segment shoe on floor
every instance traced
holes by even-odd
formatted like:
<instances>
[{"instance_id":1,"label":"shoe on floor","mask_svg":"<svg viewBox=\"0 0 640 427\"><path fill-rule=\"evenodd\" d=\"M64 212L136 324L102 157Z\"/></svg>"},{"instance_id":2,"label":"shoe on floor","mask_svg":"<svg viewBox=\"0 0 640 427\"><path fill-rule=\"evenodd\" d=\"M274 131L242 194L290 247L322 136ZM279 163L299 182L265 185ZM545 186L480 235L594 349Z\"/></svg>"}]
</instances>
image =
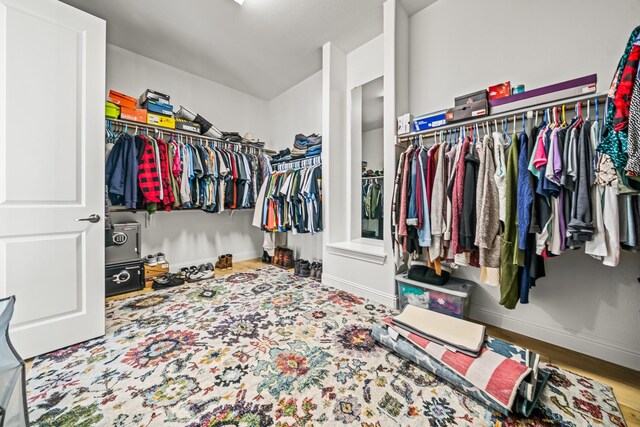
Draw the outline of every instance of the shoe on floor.
<instances>
[{"instance_id":1,"label":"shoe on floor","mask_svg":"<svg viewBox=\"0 0 640 427\"><path fill-rule=\"evenodd\" d=\"M232 254L228 254L224 257L226 257L226 267L228 270L232 269L233 265L233 258Z\"/></svg>"},{"instance_id":2,"label":"shoe on floor","mask_svg":"<svg viewBox=\"0 0 640 427\"><path fill-rule=\"evenodd\" d=\"M226 265L227 261L226 260L226 256L224 255L222 255L218 257L218 260L215 265L215 269L223 270L227 268Z\"/></svg>"},{"instance_id":3,"label":"shoe on floor","mask_svg":"<svg viewBox=\"0 0 640 427\"><path fill-rule=\"evenodd\" d=\"M154 280L152 287L154 290L168 288L183 285L185 281L184 279L180 277L176 274L167 273L167 274L160 276Z\"/></svg>"},{"instance_id":4,"label":"shoe on floor","mask_svg":"<svg viewBox=\"0 0 640 427\"><path fill-rule=\"evenodd\" d=\"M202 280L209 279L215 277L215 273L210 263L205 264L201 264L195 272L190 272L187 276L187 281L191 283Z\"/></svg>"}]
</instances>

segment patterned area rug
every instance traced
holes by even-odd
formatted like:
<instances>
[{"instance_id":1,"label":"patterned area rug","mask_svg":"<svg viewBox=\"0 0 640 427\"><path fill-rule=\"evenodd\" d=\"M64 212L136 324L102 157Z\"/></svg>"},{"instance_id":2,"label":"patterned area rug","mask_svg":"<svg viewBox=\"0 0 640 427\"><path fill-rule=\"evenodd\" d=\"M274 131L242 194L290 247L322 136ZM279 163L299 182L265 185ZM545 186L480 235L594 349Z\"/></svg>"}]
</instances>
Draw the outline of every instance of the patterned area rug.
<instances>
[{"instance_id":1,"label":"patterned area rug","mask_svg":"<svg viewBox=\"0 0 640 427\"><path fill-rule=\"evenodd\" d=\"M437 378L376 345L370 335L370 328L391 312L354 295L291 274L272 266L246 273L240 273L200 283L107 304L107 334L103 337L38 357L29 373L28 396L31 423L40 426L79 426L102 425L131 426L168 425L197 427L212 426L262 426L353 425L363 427L390 426L465 426L494 425L498 420L505 425L625 425L611 389L603 384L547 365L554 373L537 412L531 419L503 418L449 387Z\"/></svg>"}]
</instances>

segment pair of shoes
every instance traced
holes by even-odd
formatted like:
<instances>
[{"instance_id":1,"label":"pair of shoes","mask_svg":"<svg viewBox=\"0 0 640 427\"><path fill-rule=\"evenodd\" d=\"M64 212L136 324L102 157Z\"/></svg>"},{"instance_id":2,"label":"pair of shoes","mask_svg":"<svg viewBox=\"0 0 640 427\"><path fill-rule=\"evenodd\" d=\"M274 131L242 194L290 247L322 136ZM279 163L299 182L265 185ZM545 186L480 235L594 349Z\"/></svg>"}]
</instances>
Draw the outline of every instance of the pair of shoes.
<instances>
[{"instance_id":1,"label":"pair of shoes","mask_svg":"<svg viewBox=\"0 0 640 427\"><path fill-rule=\"evenodd\" d=\"M275 250L275 254L272 258L272 264L285 268L289 269L290 268L294 268L295 264L293 256L293 250L286 248L277 247Z\"/></svg>"},{"instance_id":2,"label":"pair of shoes","mask_svg":"<svg viewBox=\"0 0 640 427\"><path fill-rule=\"evenodd\" d=\"M146 264L150 266L155 266L159 263L163 263L166 259L165 254L161 252L156 253L158 254L151 254L146 256L145 259L145 264Z\"/></svg>"},{"instance_id":3,"label":"pair of shoes","mask_svg":"<svg viewBox=\"0 0 640 427\"><path fill-rule=\"evenodd\" d=\"M185 281L179 274L174 274L168 273L163 275L156 278L153 282L152 288L155 290L183 285Z\"/></svg>"},{"instance_id":4,"label":"pair of shoes","mask_svg":"<svg viewBox=\"0 0 640 427\"><path fill-rule=\"evenodd\" d=\"M322 274L322 263L320 262L315 262L311 264L310 269L310 277L317 280L321 280Z\"/></svg>"},{"instance_id":5,"label":"pair of shoes","mask_svg":"<svg viewBox=\"0 0 640 427\"><path fill-rule=\"evenodd\" d=\"M227 254L225 255L221 255L218 257L218 261L216 263L215 268L220 269L232 269L233 264L232 260L232 256L231 254Z\"/></svg>"},{"instance_id":6,"label":"pair of shoes","mask_svg":"<svg viewBox=\"0 0 640 427\"><path fill-rule=\"evenodd\" d=\"M264 263L271 264L272 260L272 257L268 255L269 254L265 251L263 251L262 262Z\"/></svg>"},{"instance_id":7,"label":"pair of shoes","mask_svg":"<svg viewBox=\"0 0 640 427\"><path fill-rule=\"evenodd\" d=\"M206 263L198 266L194 266L186 267L180 269L178 275L184 279L191 283L201 280L215 278L215 271L214 267L212 263Z\"/></svg>"},{"instance_id":8,"label":"pair of shoes","mask_svg":"<svg viewBox=\"0 0 640 427\"><path fill-rule=\"evenodd\" d=\"M298 259L295 263L294 270L294 274L298 275L302 277L310 277L311 272L310 271L310 265L311 265L309 261L302 259Z\"/></svg>"}]
</instances>

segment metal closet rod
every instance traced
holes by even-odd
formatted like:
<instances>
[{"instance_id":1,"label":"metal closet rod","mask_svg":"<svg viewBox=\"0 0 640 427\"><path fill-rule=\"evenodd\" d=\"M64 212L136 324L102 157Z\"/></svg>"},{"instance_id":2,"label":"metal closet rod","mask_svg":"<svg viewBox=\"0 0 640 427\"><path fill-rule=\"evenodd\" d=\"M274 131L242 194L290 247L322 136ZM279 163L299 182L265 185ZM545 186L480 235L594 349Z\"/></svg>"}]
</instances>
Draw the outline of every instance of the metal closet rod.
<instances>
[{"instance_id":1,"label":"metal closet rod","mask_svg":"<svg viewBox=\"0 0 640 427\"><path fill-rule=\"evenodd\" d=\"M321 155L318 155L307 158L294 160L286 162L273 164L272 166L275 170L280 171L298 167L299 168L304 168L319 165L321 165Z\"/></svg>"},{"instance_id":2,"label":"metal closet rod","mask_svg":"<svg viewBox=\"0 0 640 427\"><path fill-rule=\"evenodd\" d=\"M604 101L608 94L604 93L590 94L542 104L527 107L513 110L506 112L480 117L475 119L465 120L434 128L410 133L397 136L397 141L404 143L418 136L429 137L438 136L441 132L463 128L467 128L473 125L488 122L492 122L495 120L510 119L516 116L517 121L522 120L520 116L524 113L533 113L537 112L544 114L545 109L564 106L566 110L574 110L578 102L586 106L589 101L593 107L593 100ZM603 104L600 110L603 117L606 112Z\"/></svg>"},{"instance_id":3,"label":"metal closet rod","mask_svg":"<svg viewBox=\"0 0 640 427\"><path fill-rule=\"evenodd\" d=\"M126 126L130 128L137 128L150 129L157 132L182 135L188 137L198 139L225 144L233 145L265 151L271 151L267 149L250 144L225 141L219 138L205 136L194 134L189 132L146 124L137 122L108 118L106 122L111 122L119 126Z\"/></svg>"},{"instance_id":4,"label":"metal closet rod","mask_svg":"<svg viewBox=\"0 0 640 427\"><path fill-rule=\"evenodd\" d=\"M364 177L363 175L362 179L381 179L385 177L383 176L378 176Z\"/></svg>"}]
</instances>

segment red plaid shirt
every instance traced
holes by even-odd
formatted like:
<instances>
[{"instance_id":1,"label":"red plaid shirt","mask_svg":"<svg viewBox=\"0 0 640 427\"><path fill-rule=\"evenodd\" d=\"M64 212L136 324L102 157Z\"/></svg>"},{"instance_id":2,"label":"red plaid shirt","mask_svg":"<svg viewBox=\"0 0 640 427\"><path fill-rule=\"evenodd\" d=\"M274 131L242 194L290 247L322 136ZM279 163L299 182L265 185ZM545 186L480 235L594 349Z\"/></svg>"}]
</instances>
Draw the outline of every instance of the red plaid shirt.
<instances>
[{"instance_id":1,"label":"red plaid shirt","mask_svg":"<svg viewBox=\"0 0 640 427\"><path fill-rule=\"evenodd\" d=\"M169 212L175 201L175 197L173 192L170 175L170 168L168 154L168 147L166 142L161 139L157 139L158 146L160 154L161 174L161 178L163 189L163 197L162 204L166 212Z\"/></svg>"},{"instance_id":2,"label":"red plaid shirt","mask_svg":"<svg viewBox=\"0 0 640 427\"><path fill-rule=\"evenodd\" d=\"M155 155L155 151L150 141L146 137L142 136L141 137L145 143L142 156L138 166L138 182L142 193L146 202L160 202L160 195L161 185L159 172L157 169Z\"/></svg>"}]
</instances>

